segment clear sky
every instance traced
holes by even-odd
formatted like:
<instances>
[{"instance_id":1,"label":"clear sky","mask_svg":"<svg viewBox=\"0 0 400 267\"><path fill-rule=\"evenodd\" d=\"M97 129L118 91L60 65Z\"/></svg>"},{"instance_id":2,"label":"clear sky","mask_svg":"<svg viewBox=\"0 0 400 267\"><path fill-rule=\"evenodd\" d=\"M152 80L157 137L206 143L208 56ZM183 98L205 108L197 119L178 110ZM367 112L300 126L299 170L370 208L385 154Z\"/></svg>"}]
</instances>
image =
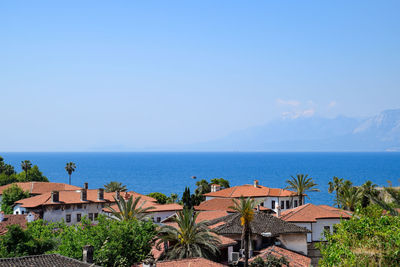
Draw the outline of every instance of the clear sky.
<instances>
[{"instance_id":1,"label":"clear sky","mask_svg":"<svg viewBox=\"0 0 400 267\"><path fill-rule=\"evenodd\" d=\"M53 1L1 1L0 6L0 151L70 151L138 149L176 144L186 144L211 140L224 136L233 131L264 123L283 116L370 116L388 108L400 108L400 1L205 1Z\"/></svg>"}]
</instances>

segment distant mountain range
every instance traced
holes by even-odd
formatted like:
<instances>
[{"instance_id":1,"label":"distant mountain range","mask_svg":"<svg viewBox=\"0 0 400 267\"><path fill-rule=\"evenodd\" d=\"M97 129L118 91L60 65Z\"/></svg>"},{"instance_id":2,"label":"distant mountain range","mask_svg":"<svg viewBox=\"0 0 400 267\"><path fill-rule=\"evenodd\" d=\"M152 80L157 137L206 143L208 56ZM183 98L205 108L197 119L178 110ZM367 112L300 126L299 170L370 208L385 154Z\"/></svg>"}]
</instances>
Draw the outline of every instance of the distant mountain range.
<instances>
[{"instance_id":1,"label":"distant mountain range","mask_svg":"<svg viewBox=\"0 0 400 267\"><path fill-rule=\"evenodd\" d=\"M330 118L312 117L291 119L287 118L274 121L261 126L253 127L240 131L235 132L223 138L213 141L186 146L183 150L202 151L311 151L400 151L400 109L394 110L386 110L375 116L369 118L363 119L352 118L341 116L332 119Z\"/></svg>"}]
</instances>

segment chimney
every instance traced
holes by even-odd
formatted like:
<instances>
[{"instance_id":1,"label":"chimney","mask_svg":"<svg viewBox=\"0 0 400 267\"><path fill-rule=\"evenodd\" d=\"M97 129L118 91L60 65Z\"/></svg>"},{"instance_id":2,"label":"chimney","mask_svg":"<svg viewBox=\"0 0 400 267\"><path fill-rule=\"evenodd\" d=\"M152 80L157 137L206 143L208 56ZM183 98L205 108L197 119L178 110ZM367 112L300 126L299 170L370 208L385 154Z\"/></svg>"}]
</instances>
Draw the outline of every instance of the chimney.
<instances>
[{"instance_id":1,"label":"chimney","mask_svg":"<svg viewBox=\"0 0 400 267\"><path fill-rule=\"evenodd\" d=\"M86 189L82 189L81 192L81 201L87 201L87 190Z\"/></svg>"},{"instance_id":2,"label":"chimney","mask_svg":"<svg viewBox=\"0 0 400 267\"><path fill-rule=\"evenodd\" d=\"M93 257L94 251L94 247L90 245L87 245L83 247L83 262L85 263L89 263L89 264L93 263Z\"/></svg>"},{"instance_id":3,"label":"chimney","mask_svg":"<svg viewBox=\"0 0 400 267\"><path fill-rule=\"evenodd\" d=\"M211 187L211 192L216 192L220 190L221 186L217 184L212 184Z\"/></svg>"},{"instance_id":4,"label":"chimney","mask_svg":"<svg viewBox=\"0 0 400 267\"><path fill-rule=\"evenodd\" d=\"M84 184L84 189L86 189L87 191L88 187L88 183L86 181Z\"/></svg>"},{"instance_id":5,"label":"chimney","mask_svg":"<svg viewBox=\"0 0 400 267\"><path fill-rule=\"evenodd\" d=\"M276 216L277 217L279 217L277 218L281 217L281 209L279 205L277 205L275 210Z\"/></svg>"},{"instance_id":6,"label":"chimney","mask_svg":"<svg viewBox=\"0 0 400 267\"><path fill-rule=\"evenodd\" d=\"M52 203L56 203L59 202L59 191L52 191L51 193L51 197Z\"/></svg>"},{"instance_id":7,"label":"chimney","mask_svg":"<svg viewBox=\"0 0 400 267\"><path fill-rule=\"evenodd\" d=\"M116 191L115 194L115 199L118 200L119 200L120 196L120 192L118 191Z\"/></svg>"},{"instance_id":8,"label":"chimney","mask_svg":"<svg viewBox=\"0 0 400 267\"><path fill-rule=\"evenodd\" d=\"M1 223L4 219L4 212L1 211L0 214L0 221Z\"/></svg>"},{"instance_id":9,"label":"chimney","mask_svg":"<svg viewBox=\"0 0 400 267\"><path fill-rule=\"evenodd\" d=\"M98 195L97 199L100 200L104 200L104 189L103 188L99 188L98 191Z\"/></svg>"},{"instance_id":10,"label":"chimney","mask_svg":"<svg viewBox=\"0 0 400 267\"><path fill-rule=\"evenodd\" d=\"M258 180L254 180L254 184L253 182L254 186L254 187L258 187L259 183L259 181Z\"/></svg>"}]
</instances>

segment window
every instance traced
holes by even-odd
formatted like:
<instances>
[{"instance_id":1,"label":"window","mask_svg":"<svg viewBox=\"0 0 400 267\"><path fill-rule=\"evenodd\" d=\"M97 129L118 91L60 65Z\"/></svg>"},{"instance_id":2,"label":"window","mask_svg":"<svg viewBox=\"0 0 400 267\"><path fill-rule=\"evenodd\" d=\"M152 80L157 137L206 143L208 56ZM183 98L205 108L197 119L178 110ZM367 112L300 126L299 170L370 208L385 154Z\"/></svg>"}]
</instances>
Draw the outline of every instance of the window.
<instances>
[{"instance_id":1,"label":"window","mask_svg":"<svg viewBox=\"0 0 400 267\"><path fill-rule=\"evenodd\" d=\"M16 211L15 214L18 215L19 213L20 212Z\"/></svg>"},{"instance_id":2,"label":"window","mask_svg":"<svg viewBox=\"0 0 400 267\"><path fill-rule=\"evenodd\" d=\"M71 222L71 214L66 214L66 222L69 223Z\"/></svg>"},{"instance_id":3,"label":"window","mask_svg":"<svg viewBox=\"0 0 400 267\"><path fill-rule=\"evenodd\" d=\"M79 212L77 215L77 222L80 222L81 220L81 215Z\"/></svg>"},{"instance_id":4,"label":"window","mask_svg":"<svg viewBox=\"0 0 400 267\"><path fill-rule=\"evenodd\" d=\"M71 205L65 205L65 209L68 210L71 208Z\"/></svg>"},{"instance_id":5,"label":"window","mask_svg":"<svg viewBox=\"0 0 400 267\"><path fill-rule=\"evenodd\" d=\"M161 221L161 217L157 217L157 223L160 223Z\"/></svg>"},{"instance_id":6,"label":"window","mask_svg":"<svg viewBox=\"0 0 400 267\"><path fill-rule=\"evenodd\" d=\"M58 205L57 205L53 208L56 210L60 210L61 207Z\"/></svg>"},{"instance_id":7,"label":"window","mask_svg":"<svg viewBox=\"0 0 400 267\"><path fill-rule=\"evenodd\" d=\"M286 202L282 201L281 202L281 209L285 209L285 205L283 204Z\"/></svg>"},{"instance_id":8,"label":"window","mask_svg":"<svg viewBox=\"0 0 400 267\"><path fill-rule=\"evenodd\" d=\"M82 209L82 204L78 204L77 207L77 209Z\"/></svg>"},{"instance_id":9,"label":"window","mask_svg":"<svg viewBox=\"0 0 400 267\"><path fill-rule=\"evenodd\" d=\"M288 199L286 202L286 208L289 209L290 207L290 202Z\"/></svg>"},{"instance_id":10,"label":"window","mask_svg":"<svg viewBox=\"0 0 400 267\"><path fill-rule=\"evenodd\" d=\"M94 219L96 220L98 217L98 213L94 213Z\"/></svg>"},{"instance_id":11,"label":"window","mask_svg":"<svg viewBox=\"0 0 400 267\"><path fill-rule=\"evenodd\" d=\"M92 221L93 221L93 213L89 213L89 220Z\"/></svg>"},{"instance_id":12,"label":"window","mask_svg":"<svg viewBox=\"0 0 400 267\"><path fill-rule=\"evenodd\" d=\"M330 226L324 226L324 237L326 233L330 233Z\"/></svg>"},{"instance_id":13,"label":"window","mask_svg":"<svg viewBox=\"0 0 400 267\"><path fill-rule=\"evenodd\" d=\"M294 207L297 207L298 205L298 200L294 200Z\"/></svg>"},{"instance_id":14,"label":"window","mask_svg":"<svg viewBox=\"0 0 400 267\"><path fill-rule=\"evenodd\" d=\"M271 208L274 209L275 209L275 200L272 200L271 203Z\"/></svg>"},{"instance_id":15,"label":"window","mask_svg":"<svg viewBox=\"0 0 400 267\"><path fill-rule=\"evenodd\" d=\"M21 210L21 214L24 214L26 212L22 211Z\"/></svg>"}]
</instances>

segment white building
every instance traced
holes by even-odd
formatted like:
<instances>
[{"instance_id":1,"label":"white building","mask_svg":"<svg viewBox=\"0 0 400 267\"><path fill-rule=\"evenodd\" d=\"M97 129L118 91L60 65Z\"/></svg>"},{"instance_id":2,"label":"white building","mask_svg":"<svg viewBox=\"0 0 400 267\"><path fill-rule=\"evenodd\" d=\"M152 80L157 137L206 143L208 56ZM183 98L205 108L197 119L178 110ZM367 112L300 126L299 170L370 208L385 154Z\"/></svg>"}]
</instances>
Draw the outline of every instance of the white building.
<instances>
[{"instance_id":1,"label":"white building","mask_svg":"<svg viewBox=\"0 0 400 267\"><path fill-rule=\"evenodd\" d=\"M259 185L258 180L254 180L253 186L249 184L222 189L220 186L215 184L211 185L211 192L203 195L205 195L207 200L218 198L232 198L249 197L259 202L261 206L266 207L264 208L274 209L278 206L280 206L282 210L290 209L296 207L300 204L299 197L295 192L289 190L276 188L271 188ZM303 199L302 203L304 203L304 195Z\"/></svg>"},{"instance_id":2,"label":"white building","mask_svg":"<svg viewBox=\"0 0 400 267\"><path fill-rule=\"evenodd\" d=\"M351 214L349 212L325 205L314 205L309 203L293 209L280 212L277 209L276 216L285 221L290 222L299 226L304 227L312 232L307 234L307 242L312 242L325 241L324 232L328 231L333 234L334 229L334 225L339 223L343 219L347 219L351 218Z\"/></svg>"}]
</instances>

